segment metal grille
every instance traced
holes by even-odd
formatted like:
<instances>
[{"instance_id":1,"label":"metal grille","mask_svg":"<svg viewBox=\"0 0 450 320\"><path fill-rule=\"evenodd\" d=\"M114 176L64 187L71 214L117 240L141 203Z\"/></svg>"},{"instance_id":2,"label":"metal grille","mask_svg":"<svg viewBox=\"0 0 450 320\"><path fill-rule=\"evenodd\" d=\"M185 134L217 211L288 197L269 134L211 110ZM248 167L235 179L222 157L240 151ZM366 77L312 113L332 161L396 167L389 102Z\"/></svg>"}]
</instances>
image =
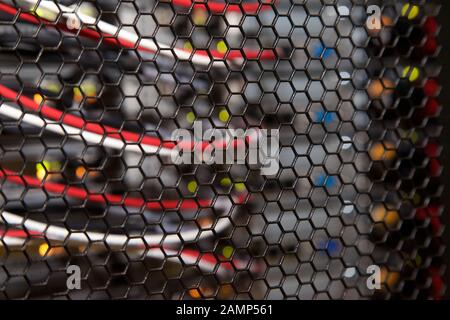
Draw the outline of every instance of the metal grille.
<instances>
[{"instance_id":1,"label":"metal grille","mask_svg":"<svg viewBox=\"0 0 450 320\"><path fill-rule=\"evenodd\" d=\"M0 6L0 203L1 213L0 245L0 298L145 299L294 299L438 298L443 294L440 187L438 102L436 24L437 5L431 1L295 0L261 1L185 0L1 1ZM177 129L193 130L200 123L204 133L209 129L278 129L279 167L275 175L262 175L263 164L235 163L174 163L172 155L182 142L171 138ZM81 289L68 287L69 269L80 269ZM367 286L372 265L380 269L380 286L374 289ZM195 154L220 141L195 137ZM233 152L237 144L226 145Z\"/></svg>"}]
</instances>

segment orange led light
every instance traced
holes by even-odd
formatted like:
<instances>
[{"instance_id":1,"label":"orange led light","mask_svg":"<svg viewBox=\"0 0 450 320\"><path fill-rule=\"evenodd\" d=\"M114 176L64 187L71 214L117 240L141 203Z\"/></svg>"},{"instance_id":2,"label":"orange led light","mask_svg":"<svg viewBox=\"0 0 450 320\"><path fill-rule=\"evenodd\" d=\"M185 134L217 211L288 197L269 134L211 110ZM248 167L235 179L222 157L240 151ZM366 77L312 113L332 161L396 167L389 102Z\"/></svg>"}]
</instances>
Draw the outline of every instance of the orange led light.
<instances>
[{"instance_id":1,"label":"orange led light","mask_svg":"<svg viewBox=\"0 0 450 320\"><path fill-rule=\"evenodd\" d=\"M78 179L82 179L84 176L86 172L86 169L82 166L78 166L76 169L76 176Z\"/></svg>"},{"instance_id":2,"label":"orange led light","mask_svg":"<svg viewBox=\"0 0 450 320\"><path fill-rule=\"evenodd\" d=\"M35 103L40 105L44 100L43 96L40 94L36 93L35 95L34 93L33 99Z\"/></svg>"},{"instance_id":3,"label":"orange led light","mask_svg":"<svg viewBox=\"0 0 450 320\"><path fill-rule=\"evenodd\" d=\"M388 289L392 288L398 283L400 276L398 272L393 272L389 271L384 267L382 268L381 269L381 283L387 287Z\"/></svg>"},{"instance_id":4,"label":"orange led light","mask_svg":"<svg viewBox=\"0 0 450 320\"><path fill-rule=\"evenodd\" d=\"M213 220L211 218L207 217L202 217L204 218L199 218L197 221L199 225L202 229L208 229L212 227L213 225Z\"/></svg>"},{"instance_id":5,"label":"orange led light","mask_svg":"<svg viewBox=\"0 0 450 320\"><path fill-rule=\"evenodd\" d=\"M382 95L389 94L393 93L394 83L391 81L387 79L381 79L383 80L376 79L371 82L368 88L368 93L371 99L377 99L382 97Z\"/></svg>"},{"instance_id":6,"label":"orange led light","mask_svg":"<svg viewBox=\"0 0 450 320\"><path fill-rule=\"evenodd\" d=\"M200 289L191 289L188 291L190 296L195 299L199 299L201 298L201 294L199 290Z\"/></svg>"},{"instance_id":7,"label":"orange led light","mask_svg":"<svg viewBox=\"0 0 450 320\"><path fill-rule=\"evenodd\" d=\"M369 34L374 35L379 33L383 28L384 27L389 27L393 25L394 24L392 19L389 17L385 15L383 15L380 20L381 23L376 27L370 28L367 29L369 33ZM380 28L377 27L380 26Z\"/></svg>"},{"instance_id":8,"label":"orange led light","mask_svg":"<svg viewBox=\"0 0 450 320\"><path fill-rule=\"evenodd\" d=\"M395 227L399 221L400 219L398 212L393 210L386 210L386 208L382 205L378 205L380 206L375 207L373 211L371 212L371 216L374 222L379 223L385 223L387 227Z\"/></svg>"},{"instance_id":9,"label":"orange led light","mask_svg":"<svg viewBox=\"0 0 450 320\"><path fill-rule=\"evenodd\" d=\"M393 149L393 146L388 143L384 143L378 142L374 144L373 144L370 150L369 149L369 154L372 160L375 161L391 160L395 157L396 153Z\"/></svg>"}]
</instances>

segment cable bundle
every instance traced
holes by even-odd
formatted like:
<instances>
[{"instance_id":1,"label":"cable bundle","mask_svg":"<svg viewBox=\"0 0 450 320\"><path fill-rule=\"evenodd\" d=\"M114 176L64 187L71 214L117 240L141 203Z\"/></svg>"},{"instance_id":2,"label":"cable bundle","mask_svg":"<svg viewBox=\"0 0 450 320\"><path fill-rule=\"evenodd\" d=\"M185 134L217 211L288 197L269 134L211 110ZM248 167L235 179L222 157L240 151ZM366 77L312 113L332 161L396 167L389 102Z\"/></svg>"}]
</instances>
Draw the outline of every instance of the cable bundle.
<instances>
[{"instance_id":1,"label":"cable bundle","mask_svg":"<svg viewBox=\"0 0 450 320\"><path fill-rule=\"evenodd\" d=\"M259 299L325 299L438 298L443 294L442 265L439 141L437 67L434 60L438 51L436 15L438 7L433 3L337 1L199 1L195 0L149 1L110 1L2 0L0 4L0 149L0 276L0 294L5 298L64 297L70 298ZM276 174L265 176L262 163L249 163L252 143L265 141L260 134L266 130L279 132ZM179 163L173 160L183 147L198 161L207 149L235 153L245 146L245 162ZM172 137L179 128L192 133L200 126L203 131L234 130L255 130L242 140L212 140L205 134L180 141ZM75 265L82 269L82 289L73 291L66 287L67 266ZM379 286L371 289L367 284L374 266L380 268ZM379 23L369 24L368 5L380 8Z\"/></svg>"}]
</instances>

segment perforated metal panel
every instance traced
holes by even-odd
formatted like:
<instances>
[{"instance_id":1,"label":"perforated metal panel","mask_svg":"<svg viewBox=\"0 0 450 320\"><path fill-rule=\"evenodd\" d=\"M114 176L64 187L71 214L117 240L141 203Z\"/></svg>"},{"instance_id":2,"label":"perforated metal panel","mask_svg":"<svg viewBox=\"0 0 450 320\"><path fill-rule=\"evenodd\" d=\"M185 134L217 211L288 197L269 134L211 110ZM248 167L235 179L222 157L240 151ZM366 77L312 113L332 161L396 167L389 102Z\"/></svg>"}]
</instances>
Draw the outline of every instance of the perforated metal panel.
<instances>
[{"instance_id":1,"label":"perforated metal panel","mask_svg":"<svg viewBox=\"0 0 450 320\"><path fill-rule=\"evenodd\" d=\"M66 1L4 0L0 2L0 233L0 298L145 299L336 299L439 298L443 293L442 234L440 197L439 94L436 35L439 31L435 18L439 8L435 1L291 0L265 1L135 0ZM244 163L175 163L172 156L181 142L172 138L177 129L192 131L199 125L204 133L209 129L275 130L279 134L278 172L266 176L261 163L249 163L250 148ZM195 157L214 143L206 137L196 137ZM81 272L81 289L70 287L73 273L78 267ZM372 270L380 270L378 287L370 288Z\"/></svg>"}]
</instances>

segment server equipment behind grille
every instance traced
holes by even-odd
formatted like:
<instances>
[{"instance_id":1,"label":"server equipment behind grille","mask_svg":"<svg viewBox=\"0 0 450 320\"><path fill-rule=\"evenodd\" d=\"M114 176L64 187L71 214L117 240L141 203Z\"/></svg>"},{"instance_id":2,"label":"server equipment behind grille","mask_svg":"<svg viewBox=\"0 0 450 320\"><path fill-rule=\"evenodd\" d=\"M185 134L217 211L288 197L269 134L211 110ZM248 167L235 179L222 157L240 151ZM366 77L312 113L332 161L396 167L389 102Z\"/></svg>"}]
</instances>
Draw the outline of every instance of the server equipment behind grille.
<instances>
[{"instance_id":1,"label":"server equipment behind grille","mask_svg":"<svg viewBox=\"0 0 450 320\"><path fill-rule=\"evenodd\" d=\"M439 299L446 290L441 277L444 270L441 213L439 93L437 1L291 0L58 0L0 0L0 299L70 298L85 299ZM275 175L264 175L261 163L174 163L172 156L182 142L172 139L177 128L192 131L200 124L204 133L209 129L278 130L279 167ZM81 270L81 289L67 287L68 269L75 267ZM196 153L222 142L195 136ZM380 287L370 289L366 284L374 266L380 269Z\"/></svg>"}]
</instances>

